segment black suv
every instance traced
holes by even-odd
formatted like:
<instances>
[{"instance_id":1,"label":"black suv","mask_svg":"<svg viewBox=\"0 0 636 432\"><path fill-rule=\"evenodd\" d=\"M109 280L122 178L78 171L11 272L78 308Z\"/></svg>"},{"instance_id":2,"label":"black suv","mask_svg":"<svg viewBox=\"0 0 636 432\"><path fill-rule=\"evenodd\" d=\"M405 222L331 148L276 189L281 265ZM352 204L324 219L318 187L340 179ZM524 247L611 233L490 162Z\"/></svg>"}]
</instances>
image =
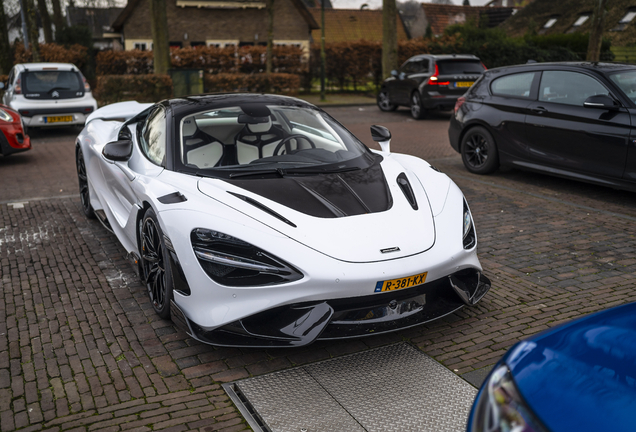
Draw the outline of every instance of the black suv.
<instances>
[{"instance_id":1,"label":"black suv","mask_svg":"<svg viewBox=\"0 0 636 432\"><path fill-rule=\"evenodd\" d=\"M486 174L495 171L501 164L628 190L636 191L636 65L570 62L564 63L536 63L488 70L456 104L454 116L450 120L449 135L451 146L461 154L465 167L473 173Z\"/></svg>"},{"instance_id":2,"label":"black suv","mask_svg":"<svg viewBox=\"0 0 636 432\"><path fill-rule=\"evenodd\" d=\"M393 111L399 106L409 106L414 119L424 118L427 110L437 109L442 110L452 110L456 101L481 75L486 69L478 57L471 55L427 55L414 56L407 60L398 71L392 71L391 76L384 81L377 98L378 107L383 111Z\"/></svg>"}]
</instances>

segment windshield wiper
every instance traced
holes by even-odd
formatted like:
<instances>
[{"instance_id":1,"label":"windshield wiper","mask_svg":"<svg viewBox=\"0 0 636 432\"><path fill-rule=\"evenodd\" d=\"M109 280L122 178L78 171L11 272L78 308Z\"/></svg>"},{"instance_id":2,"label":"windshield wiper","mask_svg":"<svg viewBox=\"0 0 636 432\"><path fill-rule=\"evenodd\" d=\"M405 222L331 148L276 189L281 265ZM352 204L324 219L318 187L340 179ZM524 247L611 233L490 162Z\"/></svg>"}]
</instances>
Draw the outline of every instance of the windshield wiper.
<instances>
[{"instance_id":1,"label":"windshield wiper","mask_svg":"<svg viewBox=\"0 0 636 432\"><path fill-rule=\"evenodd\" d=\"M286 170L282 168L273 168L271 169L265 169L249 171L239 172L234 172L229 175L230 178L233 178L251 176L269 174L278 174L281 178L286 174Z\"/></svg>"},{"instance_id":2,"label":"windshield wiper","mask_svg":"<svg viewBox=\"0 0 636 432\"><path fill-rule=\"evenodd\" d=\"M284 170L284 174L324 174L339 173L360 170L361 168L353 166L354 167L346 167L330 168L332 169L326 168L322 169L316 168L310 167L312 168L292 168Z\"/></svg>"}]
</instances>

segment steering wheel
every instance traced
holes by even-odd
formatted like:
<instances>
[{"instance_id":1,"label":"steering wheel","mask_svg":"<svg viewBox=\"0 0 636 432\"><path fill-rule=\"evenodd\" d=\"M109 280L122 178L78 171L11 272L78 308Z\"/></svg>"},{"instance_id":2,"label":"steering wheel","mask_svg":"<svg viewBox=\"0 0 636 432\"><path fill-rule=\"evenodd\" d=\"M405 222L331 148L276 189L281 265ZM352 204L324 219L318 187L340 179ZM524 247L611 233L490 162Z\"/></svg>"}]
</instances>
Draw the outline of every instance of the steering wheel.
<instances>
[{"instance_id":1,"label":"steering wheel","mask_svg":"<svg viewBox=\"0 0 636 432\"><path fill-rule=\"evenodd\" d=\"M309 143L310 147L312 148L316 148L315 144L312 140L305 136L301 134L294 134L289 136L288 136L281 140L276 147L273 153L273 156L277 156L282 147L287 144L287 143L293 139L300 139L304 140Z\"/></svg>"}]
</instances>

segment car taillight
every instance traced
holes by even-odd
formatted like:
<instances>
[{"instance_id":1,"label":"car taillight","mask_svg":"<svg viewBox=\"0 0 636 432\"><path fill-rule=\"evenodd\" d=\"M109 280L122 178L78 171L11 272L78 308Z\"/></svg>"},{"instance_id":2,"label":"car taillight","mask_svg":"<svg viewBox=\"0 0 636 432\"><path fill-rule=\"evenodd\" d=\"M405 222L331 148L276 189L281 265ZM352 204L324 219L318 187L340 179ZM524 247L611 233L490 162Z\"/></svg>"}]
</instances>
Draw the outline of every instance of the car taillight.
<instances>
[{"instance_id":1,"label":"car taillight","mask_svg":"<svg viewBox=\"0 0 636 432\"><path fill-rule=\"evenodd\" d=\"M19 77L16 82L14 90L14 94L20 94L22 93L21 84L21 80Z\"/></svg>"},{"instance_id":2,"label":"car taillight","mask_svg":"<svg viewBox=\"0 0 636 432\"><path fill-rule=\"evenodd\" d=\"M85 92L89 92L91 91L90 86L85 77L82 77L82 78L84 85Z\"/></svg>"},{"instance_id":3,"label":"car taillight","mask_svg":"<svg viewBox=\"0 0 636 432\"><path fill-rule=\"evenodd\" d=\"M454 109L454 113L457 113L458 111L465 102L466 100L466 98L462 96L457 99Z\"/></svg>"},{"instance_id":4,"label":"car taillight","mask_svg":"<svg viewBox=\"0 0 636 432\"><path fill-rule=\"evenodd\" d=\"M438 85L438 79L439 73L438 66L437 63L435 66L435 70L434 74L430 77L427 84L430 85Z\"/></svg>"}]
</instances>

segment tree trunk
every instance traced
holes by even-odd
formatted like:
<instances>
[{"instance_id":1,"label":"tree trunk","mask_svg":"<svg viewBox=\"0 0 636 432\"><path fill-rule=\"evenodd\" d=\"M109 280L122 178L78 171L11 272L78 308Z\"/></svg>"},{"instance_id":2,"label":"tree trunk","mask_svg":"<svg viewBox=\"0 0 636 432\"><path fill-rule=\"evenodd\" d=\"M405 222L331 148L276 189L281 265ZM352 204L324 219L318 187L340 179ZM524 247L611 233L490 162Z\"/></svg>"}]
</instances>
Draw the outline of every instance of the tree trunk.
<instances>
[{"instance_id":1,"label":"tree trunk","mask_svg":"<svg viewBox=\"0 0 636 432\"><path fill-rule=\"evenodd\" d=\"M153 48L154 74L167 74L170 66L170 58L169 41L166 8L166 0L150 0L152 36L153 38Z\"/></svg>"},{"instance_id":2,"label":"tree trunk","mask_svg":"<svg viewBox=\"0 0 636 432\"><path fill-rule=\"evenodd\" d=\"M38 0L38 10L41 18L43 30L44 35L45 43L49 43L53 42L52 30L51 25L51 21L46 2L46 0Z\"/></svg>"},{"instance_id":3,"label":"tree trunk","mask_svg":"<svg viewBox=\"0 0 636 432\"><path fill-rule=\"evenodd\" d=\"M326 66L325 38L325 0L321 0L321 30L320 53L320 100L325 102L326 98L325 80Z\"/></svg>"},{"instance_id":4,"label":"tree trunk","mask_svg":"<svg viewBox=\"0 0 636 432\"><path fill-rule=\"evenodd\" d=\"M0 74L8 74L13 64L12 52L10 44L8 35L7 22L7 18L5 14L4 7L4 0L0 0Z\"/></svg>"},{"instance_id":5,"label":"tree trunk","mask_svg":"<svg viewBox=\"0 0 636 432\"><path fill-rule=\"evenodd\" d=\"M266 5L268 16L267 42L266 55L266 73L269 77L272 71L273 42L274 24L274 0L267 0Z\"/></svg>"},{"instance_id":6,"label":"tree trunk","mask_svg":"<svg viewBox=\"0 0 636 432\"><path fill-rule=\"evenodd\" d=\"M33 62L40 62L39 45L39 33L37 25L35 5L34 0L25 0L26 7L26 11L27 31L29 36L29 40L32 53ZM29 48L25 46L25 50Z\"/></svg>"},{"instance_id":7,"label":"tree trunk","mask_svg":"<svg viewBox=\"0 0 636 432\"><path fill-rule=\"evenodd\" d=\"M59 32L65 27L65 22L62 13L61 9L60 0L51 0L53 8L53 23L55 26L55 36L57 40Z\"/></svg>"},{"instance_id":8,"label":"tree trunk","mask_svg":"<svg viewBox=\"0 0 636 432\"><path fill-rule=\"evenodd\" d=\"M602 42L603 26L604 17L606 13L605 8L606 0L599 0L598 5L593 15L592 28L589 37L589 41L586 60L588 61L597 62L600 60L600 54Z\"/></svg>"},{"instance_id":9,"label":"tree trunk","mask_svg":"<svg viewBox=\"0 0 636 432\"><path fill-rule=\"evenodd\" d=\"M397 40L397 11L396 0L383 0L383 34L382 57L382 68L383 78L390 76L391 71L398 68L398 60L397 51L398 47Z\"/></svg>"}]
</instances>

